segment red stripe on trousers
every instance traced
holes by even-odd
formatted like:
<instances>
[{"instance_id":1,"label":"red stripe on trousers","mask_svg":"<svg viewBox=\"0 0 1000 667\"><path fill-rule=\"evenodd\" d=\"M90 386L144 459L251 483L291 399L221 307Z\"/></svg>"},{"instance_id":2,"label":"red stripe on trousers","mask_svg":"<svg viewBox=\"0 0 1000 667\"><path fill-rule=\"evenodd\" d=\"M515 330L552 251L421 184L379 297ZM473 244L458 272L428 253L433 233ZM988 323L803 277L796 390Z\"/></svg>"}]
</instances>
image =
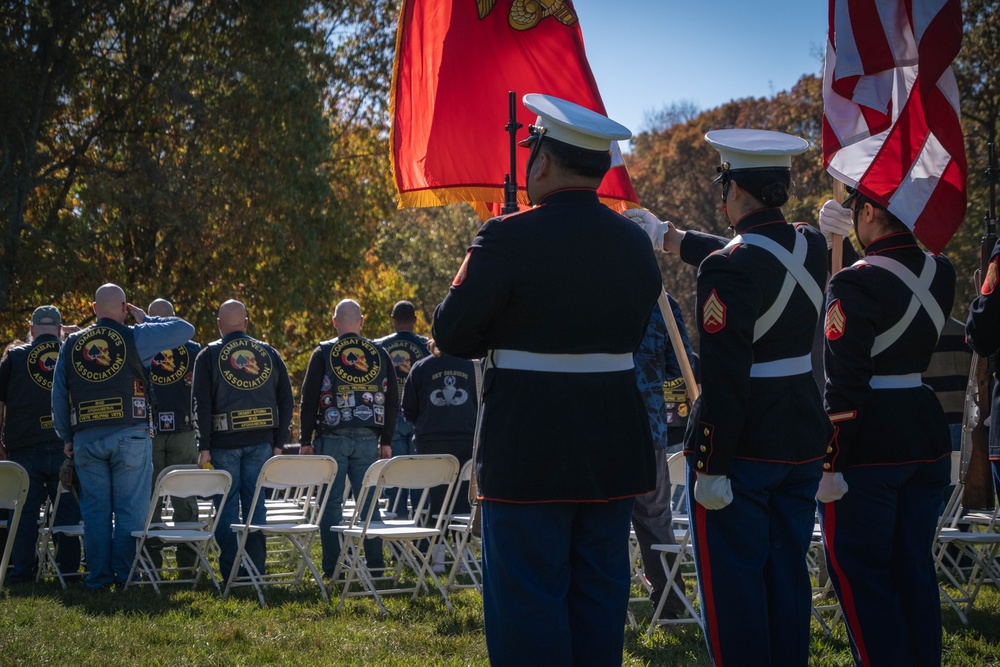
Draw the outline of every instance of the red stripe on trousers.
<instances>
[{"instance_id":1,"label":"red stripe on trousers","mask_svg":"<svg viewBox=\"0 0 1000 667\"><path fill-rule=\"evenodd\" d=\"M835 533L836 518L835 503L827 503L824 508L823 533L826 542L829 567L835 572L840 584L840 602L847 622L851 629L851 634L861 660L863 667L870 667L871 663L867 653L851 585L841 568L835 553Z\"/></svg>"},{"instance_id":2,"label":"red stripe on trousers","mask_svg":"<svg viewBox=\"0 0 1000 667\"><path fill-rule=\"evenodd\" d=\"M705 619L709 627L709 636L715 667L723 667L719 634L712 583L710 559L708 555L708 545L706 520L708 511L702 504L695 502L695 518L697 525L697 537L698 545L697 552L704 599L702 600L705 610Z\"/></svg>"}]
</instances>

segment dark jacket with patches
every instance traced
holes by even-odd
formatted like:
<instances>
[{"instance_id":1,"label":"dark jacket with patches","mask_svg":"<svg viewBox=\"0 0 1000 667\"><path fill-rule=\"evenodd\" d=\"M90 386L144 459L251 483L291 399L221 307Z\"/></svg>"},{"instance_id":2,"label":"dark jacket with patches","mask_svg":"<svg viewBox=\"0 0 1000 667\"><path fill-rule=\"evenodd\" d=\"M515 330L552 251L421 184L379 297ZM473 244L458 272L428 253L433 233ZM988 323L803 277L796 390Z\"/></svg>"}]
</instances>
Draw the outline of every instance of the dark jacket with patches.
<instances>
[{"instance_id":1,"label":"dark jacket with patches","mask_svg":"<svg viewBox=\"0 0 1000 667\"><path fill-rule=\"evenodd\" d=\"M983 356L991 355L1000 350L1000 288L1000 241L998 241L991 254L986 275L983 280L979 296L972 302L966 326L967 341L977 353ZM992 397L991 422L989 433L989 455L992 460L1000 460L1000 379L995 375Z\"/></svg>"},{"instance_id":2,"label":"dark jacket with patches","mask_svg":"<svg viewBox=\"0 0 1000 667\"><path fill-rule=\"evenodd\" d=\"M943 411L933 391L927 386L891 389L871 389L871 376L896 376L922 373L927 367L938 340L939 333L927 311L921 306L907 328L894 343L872 356L873 343L878 336L900 322L913 297L913 292L890 271L876 266L858 264L840 271L832 278L827 293L826 338L824 359L827 378L825 396L826 408L836 428L824 464L825 471L835 472L851 466L933 461L951 453L950 437ZM880 238L867 247L865 257L881 256L896 260L918 276L923 271L927 255L917 245L911 233L901 233ZM950 314L954 300L955 274L951 263L942 255L935 255L935 275L929 289L945 318Z\"/></svg>"},{"instance_id":3,"label":"dark jacket with patches","mask_svg":"<svg viewBox=\"0 0 1000 667\"><path fill-rule=\"evenodd\" d=\"M686 435L685 452L694 454L697 471L709 474L727 474L734 458L776 462L798 463L820 459L832 431L811 372L782 377L750 377L753 364L810 355L819 312L797 283L786 306L774 325L757 342L753 342L755 321L774 304L788 272L775 256L765 249L749 245L727 246L727 239L689 230L680 248L683 261L699 266L697 285L697 318L700 335L700 373L702 392L695 405ZM737 234L761 234L791 251L797 234L802 234L807 242L805 268L821 290L827 274L827 248L821 232L807 225L788 225L779 209L767 208L744 217L736 226Z\"/></svg>"},{"instance_id":4,"label":"dark jacket with patches","mask_svg":"<svg viewBox=\"0 0 1000 667\"><path fill-rule=\"evenodd\" d=\"M29 344L8 349L0 362L0 402L5 403L2 441L7 451L14 451L42 444L63 443L54 429L51 408L51 396L53 372L62 342L55 335L47 334L38 337Z\"/></svg>"},{"instance_id":5,"label":"dark jacket with patches","mask_svg":"<svg viewBox=\"0 0 1000 667\"><path fill-rule=\"evenodd\" d=\"M445 300L436 309L433 336L441 351L464 358L480 358L493 348L552 354L634 353L663 284L650 242L639 227L601 204L594 189L571 189L550 193L536 209L488 221L479 232ZM655 487L654 457L647 414L632 369L612 372L565 373L489 368L484 375L484 404L477 465L480 494L487 499L526 502L605 500L640 495Z\"/></svg>"}]
</instances>

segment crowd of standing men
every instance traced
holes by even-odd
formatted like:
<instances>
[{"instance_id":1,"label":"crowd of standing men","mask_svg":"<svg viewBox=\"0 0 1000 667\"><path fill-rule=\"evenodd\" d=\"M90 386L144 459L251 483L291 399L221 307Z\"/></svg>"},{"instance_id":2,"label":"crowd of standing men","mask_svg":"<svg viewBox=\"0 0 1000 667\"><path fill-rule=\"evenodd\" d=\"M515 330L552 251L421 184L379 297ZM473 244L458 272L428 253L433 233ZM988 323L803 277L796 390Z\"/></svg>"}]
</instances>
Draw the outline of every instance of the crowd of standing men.
<instances>
[{"instance_id":1,"label":"crowd of standing men","mask_svg":"<svg viewBox=\"0 0 1000 667\"><path fill-rule=\"evenodd\" d=\"M380 458L412 453L451 453L464 462L475 455L479 498L482 502L485 633L492 664L620 665L630 581L628 531L634 525L655 602L668 590L649 545L672 540L665 452L680 441L675 426L685 420L690 520L707 645L716 665L805 665L809 654L810 583L805 559L818 509L830 575L843 608L855 661L860 665L932 665L941 663L940 607L930 545L948 476L952 440L941 404L921 379L953 306L956 277L946 257L922 252L907 225L861 191L823 206L817 228L786 221L780 209L790 197L791 158L808 147L799 137L758 130L716 130L705 137L721 156L717 170L724 210L736 238L680 230L641 209L620 217L598 201L596 189L611 165L610 143L630 136L627 129L599 114L546 95L527 95L523 103L539 116L523 146L531 150L524 179L534 208L484 224L434 316L433 343L415 334L413 304L397 302L391 316L395 333L377 340L364 337L362 307L350 299L339 302L331 320L337 335L312 351L300 394L300 453L333 456L339 469L321 524L324 575L333 574L341 547L330 526L341 522L344 485L359 488L367 467ZM173 463L213 464L234 478L217 535L223 576L237 575L236 540L228 524L264 518L263 498L248 508L263 461L282 451L291 431L293 402L288 372L277 350L249 336L245 305L229 300L218 309L219 340L200 348L190 340L195 330L159 298L143 313L116 285L103 285L94 297L95 324L72 332L60 346L61 317L52 305L34 311L30 344L10 349L0 365L0 403L7 457L24 462L32 474L31 512L52 495L62 452L73 457L82 488L80 507L64 504L65 521L84 520L89 589L125 584L155 474ZM666 250L698 268L696 313L702 394L692 406L674 394L683 359L693 359L680 313L653 310L664 289L653 250ZM969 341L984 354L1000 348L999 245L969 318ZM864 257L829 278L829 246L853 231ZM30 522L17 534L12 582L31 578L35 567ZM823 395L814 379L816 331L822 331ZM364 546L369 568L384 567L382 546L374 540ZM264 571L263 536L247 543L249 560ZM79 565L80 551L64 544L59 562L72 572ZM686 349L675 350L665 330L673 320ZM991 433L991 455L1000 459L999 427Z\"/></svg>"}]
</instances>

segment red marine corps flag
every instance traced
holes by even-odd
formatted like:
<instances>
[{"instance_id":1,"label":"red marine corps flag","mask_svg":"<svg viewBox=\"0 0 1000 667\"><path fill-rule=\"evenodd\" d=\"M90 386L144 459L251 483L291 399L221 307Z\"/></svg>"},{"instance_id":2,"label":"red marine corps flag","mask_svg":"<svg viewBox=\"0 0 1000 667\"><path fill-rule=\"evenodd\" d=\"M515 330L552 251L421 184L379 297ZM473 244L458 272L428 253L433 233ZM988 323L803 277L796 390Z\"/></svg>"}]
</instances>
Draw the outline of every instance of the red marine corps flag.
<instances>
[{"instance_id":1,"label":"red marine corps flag","mask_svg":"<svg viewBox=\"0 0 1000 667\"><path fill-rule=\"evenodd\" d=\"M828 44L824 80L823 152L825 167L834 177L881 204L912 229L919 240L933 252L941 252L965 216L967 166L959 114L959 95L951 64L960 49L963 29L960 0L830 0Z\"/></svg>"},{"instance_id":2,"label":"red marine corps flag","mask_svg":"<svg viewBox=\"0 0 1000 667\"><path fill-rule=\"evenodd\" d=\"M508 121L508 91L553 95L606 115L606 111L585 54L577 13L570 0L403 0L398 29L391 92L391 152L394 180L400 195L400 207L436 206L451 202L469 201L484 218L496 214L504 201L503 177L510 167L509 138L504 129ZM620 211L638 202L624 165L618 158L597 192L605 203ZM517 197L522 206L529 205L523 187L527 151L518 151L516 180L523 186ZM536 117L518 102L516 119L526 128Z\"/></svg>"}]
</instances>

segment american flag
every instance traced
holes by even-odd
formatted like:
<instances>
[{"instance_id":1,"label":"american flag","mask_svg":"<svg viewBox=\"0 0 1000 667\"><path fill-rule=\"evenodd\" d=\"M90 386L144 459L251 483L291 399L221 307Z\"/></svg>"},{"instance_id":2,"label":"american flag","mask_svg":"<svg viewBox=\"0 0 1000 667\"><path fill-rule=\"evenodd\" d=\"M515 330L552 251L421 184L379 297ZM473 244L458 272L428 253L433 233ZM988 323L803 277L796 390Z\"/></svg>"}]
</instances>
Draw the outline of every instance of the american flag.
<instances>
[{"instance_id":1,"label":"american flag","mask_svg":"<svg viewBox=\"0 0 1000 667\"><path fill-rule=\"evenodd\" d=\"M960 118L958 89L951 64L960 50L963 27L960 0L829 0L829 29L824 78L823 162L831 175L886 207L913 230L918 239L933 252L941 252L965 217L967 166Z\"/></svg>"}]
</instances>

